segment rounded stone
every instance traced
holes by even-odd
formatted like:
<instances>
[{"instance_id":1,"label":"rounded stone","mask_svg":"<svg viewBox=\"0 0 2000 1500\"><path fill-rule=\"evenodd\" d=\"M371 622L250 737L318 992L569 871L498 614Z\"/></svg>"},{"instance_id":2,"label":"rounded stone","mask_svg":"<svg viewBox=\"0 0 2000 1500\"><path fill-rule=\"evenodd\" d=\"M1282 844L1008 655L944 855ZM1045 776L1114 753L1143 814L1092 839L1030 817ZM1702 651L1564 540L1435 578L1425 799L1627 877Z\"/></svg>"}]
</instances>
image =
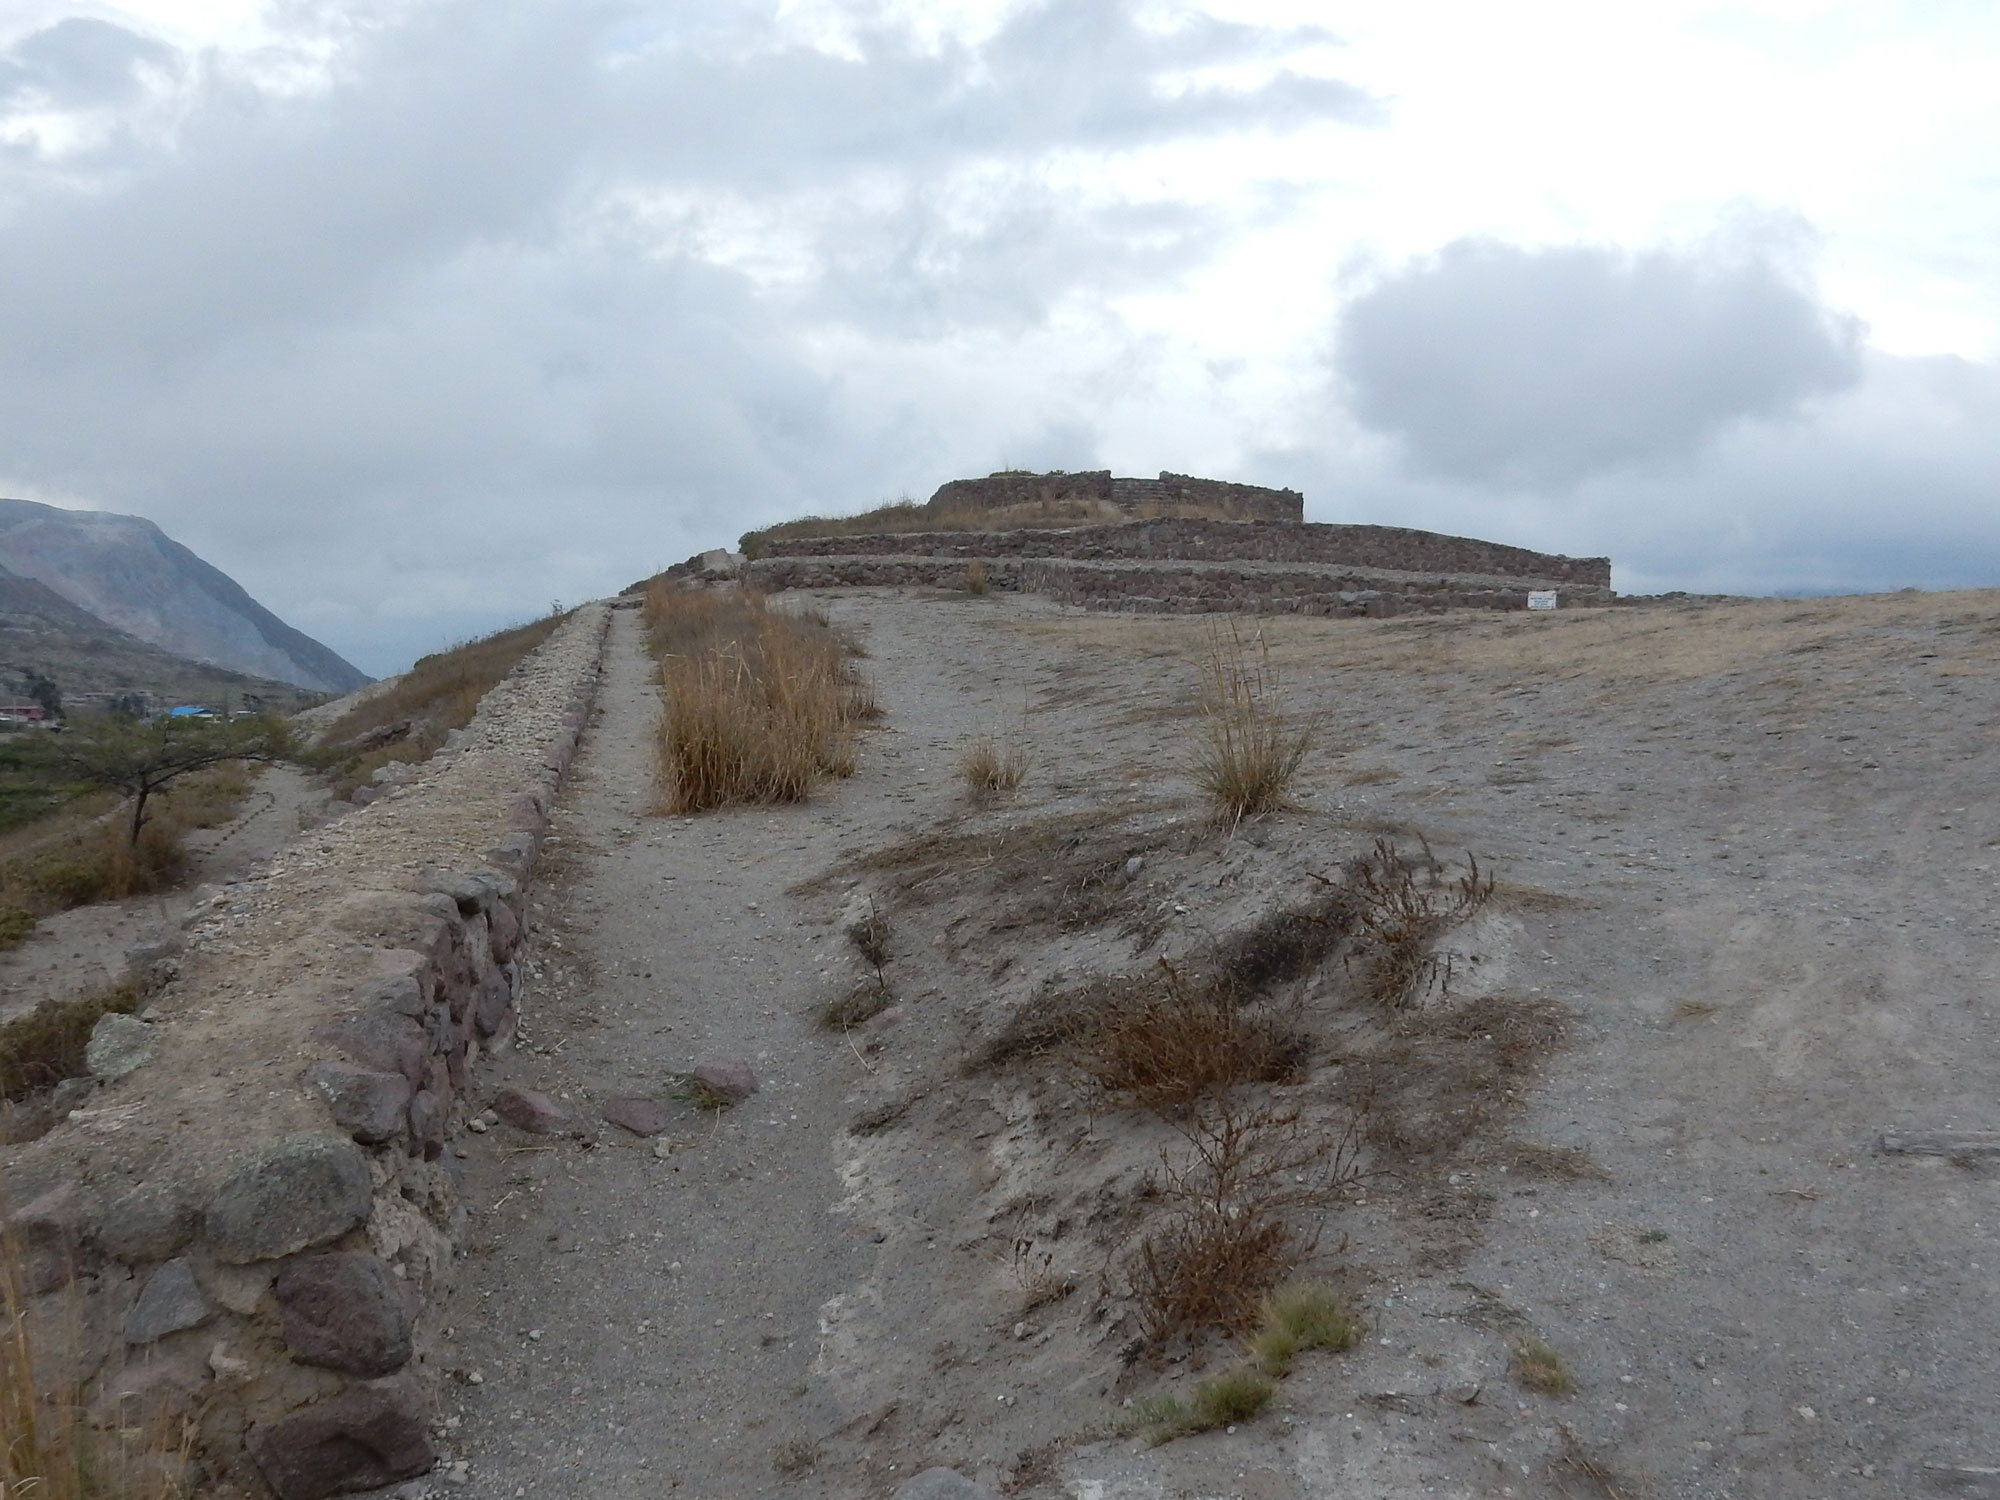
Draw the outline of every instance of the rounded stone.
<instances>
[{"instance_id":1,"label":"rounded stone","mask_svg":"<svg viewBox=\"0 0 2000 1500\"><path fill-rule=\"evenodd\" d=\"M122 1078L140 1067L152 1058L155 1045L153 1028L135 1017L110 1011L99 1017L86 1044L85 1063L91 1075L108 1080Z\"/></svg>"},{"instance_id":2,"label":"rounded stone","mask_svg":"<svg viewBox=\"0 0 2000 1500\"><path fill-rule=\"evenodd\" d=\"M372 1205L372 1185L366 1155L351 1139L302 1133L277 1140L240 1167L221 1185L206 1212L205 1232L218 1260L234 1264L277 1258L336 1239L368 1218Z\"/></svg>"}]
</instances>

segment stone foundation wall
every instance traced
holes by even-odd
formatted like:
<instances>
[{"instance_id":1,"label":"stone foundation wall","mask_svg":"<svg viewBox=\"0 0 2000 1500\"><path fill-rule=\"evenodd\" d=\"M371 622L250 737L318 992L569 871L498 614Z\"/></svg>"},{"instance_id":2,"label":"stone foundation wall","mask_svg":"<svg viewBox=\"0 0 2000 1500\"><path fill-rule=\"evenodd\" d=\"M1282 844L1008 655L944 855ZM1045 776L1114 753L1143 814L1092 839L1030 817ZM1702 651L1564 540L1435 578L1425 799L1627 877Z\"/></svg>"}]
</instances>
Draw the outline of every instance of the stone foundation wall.
<instances>
[{"instance_id":1,"label":"stone foundation wall","mask_svg":"<svg viewBox=\"0 0 2000 1500\"><path fill-rule=\"evenodd\" d=\"M1446 575L1274 564L1186 562L1118 563L1052 558L1000 558L983 561L989 590L1002 592L1029 591L1091 609L1170 613L1235 612L1375 617L1461 608L1526 610L1529 585L1520 580L1478 575ZM761 558L747 565L747 581L768 592L825 587L965 587L969 557L861 556ZM1583 585L1554 585L1560 607L1612 603L1610 590Z\"/></svg>"},{"instance_id":2,"label":"stone foundation wall","mask_svg":"<svg viewBox=\"0 0 2000 1500\"><path fill-rule=\"evenodd\" d=\"M1303 517L1303 497L1299 492L1209 479L1163 471L1154 479L1114 477L1108 470L1058 474L1000 473L981 479L950 480L933 493L925 508L933 512L1001 511L1034 506L1114 507L1134 515L1169 515L1177 511L1196 511L1238 522L1300 522Z\"/></svg>"},{"instance_id":3,"label":"stone foundation wall","mask_svg":"<svg viewBox=\"0 0 2000 1500\"><path fill-rule=\"evenodd\" d=\"M442 1456L433 1417L441 1335L428 1311L455 1270L462 1217L449 1143L454 1126L476 1111L478 1059L509 1044L523 990L524 901L549 809L592 705L609 613L599 604L580 610L483 700L473 722L430 762L333 823L304 834L257 875L198 902L181 936L136 955L159 986L143 1016L101 1025L91 1058L99 1077L62 1086L45 1136L0 1149L0 1209L24 1270L25 1313L46 1359L41 1378L88 1389L99 1424L192 1420L205 1492L313 1500L426 1472Z\"/></svg>"},{"instance_id":4,"label":"stone foundation wall","mask_svg":"<svg viewBox=\"0 0 2000 1500\"><path fill-rule=\"evenodd\" d=\"M847 536L772 538L765 558L889 555L963 559L1041 558L1242 561L1306 563L1414 573L1494 577L1541 585L1610 588L1609 558L1571 558L1477 540L1396 527L1303 523L1250 525L1188 518L1166 518L1095 526L979 532L943 531Z\"/></svg>"}]
</instances>

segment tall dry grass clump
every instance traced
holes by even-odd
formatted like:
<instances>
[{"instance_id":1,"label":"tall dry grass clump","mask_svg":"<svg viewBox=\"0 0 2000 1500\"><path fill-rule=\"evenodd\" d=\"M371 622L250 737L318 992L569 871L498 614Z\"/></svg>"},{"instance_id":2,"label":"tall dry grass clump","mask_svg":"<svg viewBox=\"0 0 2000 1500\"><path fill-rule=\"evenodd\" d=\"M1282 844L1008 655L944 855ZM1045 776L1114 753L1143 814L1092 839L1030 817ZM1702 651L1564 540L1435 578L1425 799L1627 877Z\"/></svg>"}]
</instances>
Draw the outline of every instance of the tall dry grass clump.
<instances>
[{"instance_id":1,"label":"tall dry grass clump","mask_svg":"<svg viewBox=\"0 0 2000 1500\"><path fill-rule=\"evenodd\" d=\"M1194 755L1194 776L1223 824L1233 827L1244 819L1284 806L1291 784L1313 741L1314 725L1295 722L1286 712L1278 670L1262 637L1246 643L1233 621L1227 631L1212 630L1201 667L1202 736Z\"/></svg>"},{"instance_id":2,"label":"tall dry grass clump","mask_svg":"<svg viewBox=\"0 0 2000 1500\"><path fill-rule=\"evenodd\" d=\"M823 776L852 774L855 723L879 713L868 685L858 679L850 663L851 648L821 615L772 609L759 593L683 587L657 579L647 593L646 624L660 663L666 703L658 751L663 806L670 812L694 812L732 804L780 803L805 799Z\"/></svg>"},{"instance_id":3,"label":"tall dry grass clump","mask_svg":"<svg viewBox=\"0 0 2000 1500\"><path fill-rule=\"evenodd\" d=\"M976 802L1015 794L1023 783L1030 765L1030 756L1025 747L1014 739L998 739L984 732L978 734L961 750L958 760L959 776L968 796Z\"/></svg>"},{"instance_id":4,"label":"tall dry grass clump","mask_svg":"<svg viewBox=\"0 0 2000 1500\"><path fill-rule=\"evenodd\" d=\"M32 1317L25 1294L28 1286L19 1245L0 1243L0 1404L0 1498L26 1500L173 1500L188 1493L182 1482L187 1466L192 1428L164 1414L131 1413L137 1422L93 1420L85 1389L72 1385L43 1388L48 1370L61 1364L60 1351L39 1347L37 1330L56 1325Z\"/></svg>"}]
</instances>

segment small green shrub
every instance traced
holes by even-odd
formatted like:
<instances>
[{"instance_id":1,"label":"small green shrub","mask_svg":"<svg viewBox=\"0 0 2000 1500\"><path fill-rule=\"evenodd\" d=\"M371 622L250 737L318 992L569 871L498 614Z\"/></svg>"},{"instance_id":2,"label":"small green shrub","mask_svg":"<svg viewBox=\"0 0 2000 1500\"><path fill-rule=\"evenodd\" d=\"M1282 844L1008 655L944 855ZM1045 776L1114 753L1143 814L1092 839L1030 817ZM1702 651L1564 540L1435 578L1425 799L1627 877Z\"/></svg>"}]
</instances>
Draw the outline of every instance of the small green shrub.
<instances>
[{"instance_id":1,"label":"small green shrub","mask_svg":"<svg viewBox=\"0 0 2000 1500\"><path fill-rule=\"evenodd\" d=\"M1258 1366L1265 1374L1275 1377L1287 1374L1298 1353L1322 1347L1338 1352L1353 1348L1365 1331L1365 1325L1330 1288L1315 1282L1293 1282L1276 1290L1266 1302L1261 1324L1250 1344Z\"/></svg>"},{"instance_id":2,"label":"small green shrub","mask_svg":"<svg viewBox=\"0 0 2000 1500\"><path fill-rule=\"evenodd\" d=\"M0 953L20 946L34 933L38 917L30 910L14 903L0 903Z\"/></svg>"},{"instance_id":3,"label":"small green shrub","mask_svg":"<svg viewBox=\"0 0 2000 1500\"><path fill-rule=\"evenodd\" d=\"M1514 1348L1513 1373L1517 1381L1526 1388L1548 1395L1566 1395L1575 1389L1575 1381L1561 1355L1545 1343L1534 1339L1525 1339Z\"/></svg>"},{"instance_id":4,"label":"small green shrub","mask_svg":"<svg viewBox=\"0 0 2000 1500\"><path fill-rule=\"evenodd\" d=\"M1146 1434L1155 1445L1222 1426L1246 1421L1261 1413L1273 1397L1276 1385L1262 1374L1246 1364L1227 1369L1196 1383L1188 1401L1166 1393L1136 1402L1132 1410L1132 1425Z\"/></svg>"}]
</instances>

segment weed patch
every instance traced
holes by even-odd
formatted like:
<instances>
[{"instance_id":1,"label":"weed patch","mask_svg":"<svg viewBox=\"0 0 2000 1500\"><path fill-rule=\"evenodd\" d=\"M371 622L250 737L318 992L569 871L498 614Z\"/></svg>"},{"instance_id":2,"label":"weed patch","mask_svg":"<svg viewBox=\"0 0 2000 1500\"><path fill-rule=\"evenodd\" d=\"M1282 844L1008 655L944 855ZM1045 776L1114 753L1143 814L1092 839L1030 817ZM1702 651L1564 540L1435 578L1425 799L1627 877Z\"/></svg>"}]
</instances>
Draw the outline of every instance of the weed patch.
<instances>
[{"instance_id":1,"label":"weed patch","mask_svg":"<svg viewBox=\"0 0 2000 1500\"><path fill-rule=\"evenodd\" d=\"M1456 878L1448 878L1426 848L1420 861L1405 858L1387 838L1378 838L1369 854L1349 863L1345 882L1352 901L1359 940L1349 962L1364 997L1391 1008L1411 1005L1434 990L1448 994L1451 967L1434 953L1434 942L1443 932L1475 915L1493 894L1493 879L1481 873L1476 857L1468 857L1468 870Z\"/></svg>"},{"instance_id":2,"label":"weed patch","mask_svg":"<svg viewBox=\"0 0 2000 1500\"><path fill-rule=\"evenodd\" d=\"M1165 962L1136 979L1105 981L1073 1016L1069 1040L1077 1064L1105 1093L1142 1107L1171 1112L1242 1082L1279 1080L1296 1073L1309 1047L1304 1036L1268 1006L1223 980L1195 981Z\"/></svg>"},{"instance_id":3,"label":"weed patch","mask_svg":"<svg viewBox=\"0 0 2000 1500\"><path fill-rule=\"evenodd\" d=\"M1229 1334L1243 1333L1258 1321L1267 1295L1317 1242L1319 1216L1351 1193L1361 1179L1356 1123L1332 1138L1307 1127L1297 1111L1266 1106L1242 1108L1224 1098L1180 1128L1189 1150L1181 1162L1165 1161L1155 1188L1175 1206L1166 1223L1143 1241L1128 1268L1145 1338L1156 1345L1210 1328ZM1295 1216L1311 1220L1303 1229L1294 1224Z\"/></svg>"}]
</instances>

